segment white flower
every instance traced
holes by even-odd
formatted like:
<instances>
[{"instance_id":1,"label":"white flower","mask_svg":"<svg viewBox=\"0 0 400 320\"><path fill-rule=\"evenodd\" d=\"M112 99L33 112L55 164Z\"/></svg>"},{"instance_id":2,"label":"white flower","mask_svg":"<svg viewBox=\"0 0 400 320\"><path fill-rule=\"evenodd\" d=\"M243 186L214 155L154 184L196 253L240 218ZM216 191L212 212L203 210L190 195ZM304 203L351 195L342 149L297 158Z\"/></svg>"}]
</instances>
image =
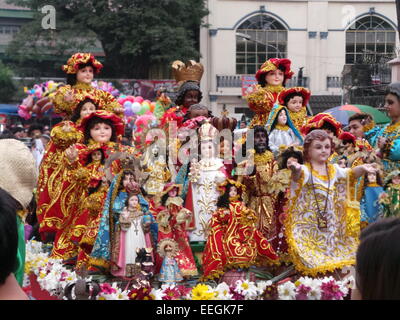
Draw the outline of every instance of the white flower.
<instances>
[{"instance_id":1,"label":"white flower","mask_svg":"<svg viewBox=\"0 0 400 320\"><path fill-rule=\"evenodd\" d=\"M352 275L347 277L343 280L343 283L346 287L350 289L354 289L356 288L355 279Z\"/></svg>"},{"instance_id":2,"label":"white flower","mask_svg":"<svg viewBox=\"0 0 400 320\"><path fill-rule=\"evenodd\" d=\"M272 281L268 280L269 281L261 281L257 283L257 286L259 293L263 293L267 287L271 286L273 284Z\"/></svg>"},{"instance_id":3,"label":"white flower","mask_svg":"<svg viewBox=\"0 0 400 320\"><path fill-rule=\"evenodd\" d=\"M154 298L154 300L163 300L162 298L165 296L164 289L158 289L152 288L151 292L150 293Z\"/></svg>"},{"instance_id":4,"label":"white flower","mask_svg":"<svg viewBox=\"0 0 400 320\"><path fill-rule=\"evenodd\" d=\"M307 293L308 300L320 300L321 298L321 293L320 286L317 286L313 285L315 286L311 286L311 290Z\"/></svg>"},{"instance_id":5,"label":"white flower","mask_svg":"<svg viewBox=\"0 0 400 320\"><path fill-rule=\"evenodd\" d=\"M238 280L236 283L236 285L235 290L239 293L243 295L244 295L246 300L251 300L257 298L258 294L259 296L259 291L257 287L254 282L251 282L246 280L242 281L243 280Z\"/></svg>"},{"instance_id":6,"label":"white flower","mask_svg":"<svg viewBox=\"0 0 400 320\"><path fill-rule=\"evenodd\" d=\"M292 282L288 281L278 286L278 298L281 300L293 300L295 299L296 291L296 287Z\"/></svg>"},{"instance_id":7,"label":"white flower","mask_svg":"<svg viewBox=\"0 0 400 320\"><path fill-rule=\"evenodd\" d=\"M233 295L230 292L229 284L228 286L225 282L221 282L223 283L218 284L214 291L216 295L215 299L218 300L232 300Z\"/></svg>"}]
</instances>

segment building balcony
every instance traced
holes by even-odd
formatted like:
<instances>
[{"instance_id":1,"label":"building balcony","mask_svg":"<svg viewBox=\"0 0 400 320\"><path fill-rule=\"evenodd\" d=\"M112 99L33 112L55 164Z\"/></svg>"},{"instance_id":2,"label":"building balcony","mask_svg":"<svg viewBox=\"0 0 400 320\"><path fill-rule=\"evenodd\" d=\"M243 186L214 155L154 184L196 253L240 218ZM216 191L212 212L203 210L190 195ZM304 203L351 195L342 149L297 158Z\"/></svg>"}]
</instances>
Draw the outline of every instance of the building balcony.
<instances>
[{"instance_id":1,"label":"building balcony","mask_svg":"<svg viewBox=\"0 0 400 320\"><path fill-rule=\"evenodd\" d=\"M223 88L242 88L244 77L247 83L252 82L257 83L254 75L217 75L217 91L225 90ZM309 87L309 82L310 82L308 77L303 77L299 80L297 76L292 77L292 79L288 80L286 84L286 88L298 86L305 87Z\"/></svg>"}]
</instances>

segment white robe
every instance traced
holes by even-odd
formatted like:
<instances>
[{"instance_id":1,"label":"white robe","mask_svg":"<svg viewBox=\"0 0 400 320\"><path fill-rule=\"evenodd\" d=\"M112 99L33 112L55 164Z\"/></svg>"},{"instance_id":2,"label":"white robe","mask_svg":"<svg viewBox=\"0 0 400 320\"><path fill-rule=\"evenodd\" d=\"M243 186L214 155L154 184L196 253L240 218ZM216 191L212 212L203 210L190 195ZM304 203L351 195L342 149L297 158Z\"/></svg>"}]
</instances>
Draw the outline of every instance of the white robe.
<instances>
[{"instance_id":1,"label":"white robe","mask_svg":"<svg viewBox=\"0 0 400 320\"><path fill-rule=\"evenodd\" d=\"M224 167L222 160L218 158L211 158L213 159L201 160L199 161L200 167L200 178L195 182L192 181L192 187L193 207L195 223L195 229L189 234L190 241L206 241L208 236L209 226L209 221L211 218L213 213L218 208L216 206L219 195L217 188L217 184L223 182L226 178L225 174L220 170Z\"/></svg>"},{"instance_id":2,"label":"white robe","mask_svg":"<svg viewBox=\"0 0 400 320\"><path fill-rule=\"evenodd\" d=\"M291 128L288 128L288 130L285 130L275 129L271 131L268 137L269 141L269 146L275 157L279 155L280 151L279 149L281 145L288 146L289 146L296 143L299 145L301 144L300 139L296 136Z\"/></svg>"}]
</instances>

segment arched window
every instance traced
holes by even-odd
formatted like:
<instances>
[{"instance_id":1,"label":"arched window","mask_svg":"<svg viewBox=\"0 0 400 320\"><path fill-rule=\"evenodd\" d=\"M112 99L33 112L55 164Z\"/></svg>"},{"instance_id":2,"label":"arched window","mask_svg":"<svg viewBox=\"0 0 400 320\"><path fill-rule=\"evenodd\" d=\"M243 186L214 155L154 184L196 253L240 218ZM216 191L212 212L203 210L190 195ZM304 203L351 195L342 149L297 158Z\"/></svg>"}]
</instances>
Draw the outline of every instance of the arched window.
<instances>
[{"instance_id":1,"label":"arched window","mask_svg":"<svg viewBox=\"0 0 400 320\"><path fill-rule=\"evenodd\" d=\"M390 24L377 16L370 15L359 19L352 24L346 32L346 64L374 64L383 62L394 57L396 41L396 31Z\"/></svg>"},{"instance_id":2,"label":"arched window","mask_svg":"<svg viewBox=\"0 0 400 320\"><path fill-rule=\"evenodd\" d=\"M269 58L285 58L287 54L287 30L284 25L269 15L261 14L252 17L243 22L236 30L236 74L255 74L259 67Z\"/></svg>"}]
</instances>

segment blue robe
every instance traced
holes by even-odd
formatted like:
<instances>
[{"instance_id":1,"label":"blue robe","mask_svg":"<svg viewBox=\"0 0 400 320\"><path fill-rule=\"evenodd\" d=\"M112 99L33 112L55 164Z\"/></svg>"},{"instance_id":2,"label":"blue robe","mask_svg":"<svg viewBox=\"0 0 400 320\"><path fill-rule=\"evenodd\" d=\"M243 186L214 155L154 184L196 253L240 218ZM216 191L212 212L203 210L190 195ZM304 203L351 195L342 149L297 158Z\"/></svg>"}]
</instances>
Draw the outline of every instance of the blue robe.
<instances>
[{"instance_id":1,"label":"blue robe","mask_svg":"<svg viewBox=\"0 0 400 320\"><path fill-rule=\"evenodd\" d=\"M391 132L387 132L387 128L390 127L390 123L382 127L376 127L365 133L366 138L372 147L377 148L378 137L386 138L391 140L390 152L382 159L382 163L384 168L385 174L387 174L396 169L400 169L400 128Z\"/></svg>"},{"instance_id":2,"label":"blue robe","mask_svg":"<svg viewBox=\"0 0 400 320\"><path fill-rule=\"evenodd\" d=\"M379 195L384 191L383 187L379 186L366 186L364 189L364 194L360 202L361 214L361 221L365 221L369 223L369 224L375 222L382 214L382 205L378 203Z\"/></svg>"}]
</instances>

